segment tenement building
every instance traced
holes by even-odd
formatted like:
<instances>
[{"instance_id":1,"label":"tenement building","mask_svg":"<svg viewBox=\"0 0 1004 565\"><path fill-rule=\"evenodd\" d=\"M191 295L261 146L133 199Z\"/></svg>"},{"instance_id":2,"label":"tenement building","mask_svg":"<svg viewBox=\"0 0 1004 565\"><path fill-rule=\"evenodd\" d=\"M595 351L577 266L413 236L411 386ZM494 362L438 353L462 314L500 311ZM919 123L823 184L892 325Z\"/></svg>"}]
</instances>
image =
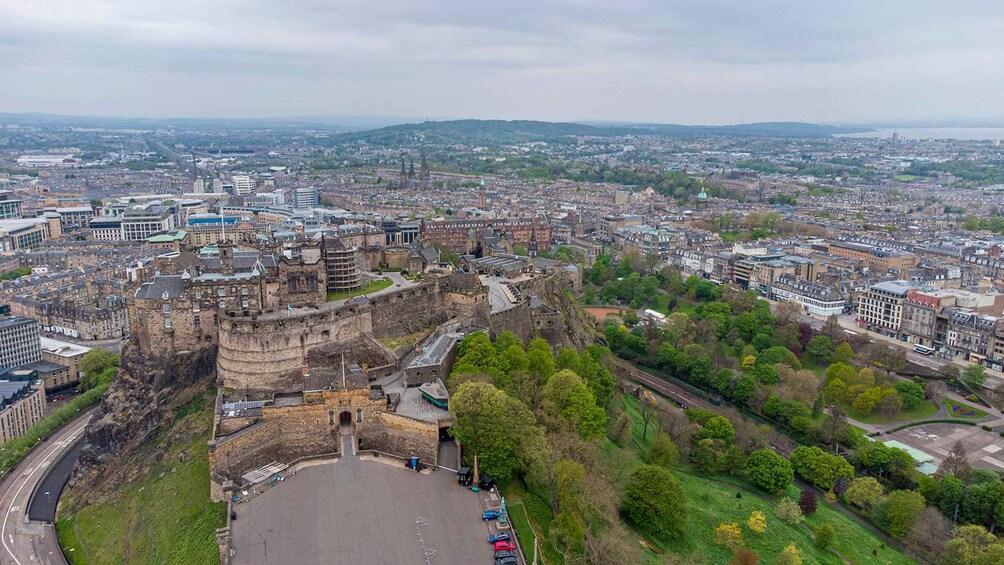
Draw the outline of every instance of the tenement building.
<instances>
[{"instance_id":1,"label":"tenement building","mask_svg":"<svg viewBox=\"0 0 1004 565\"><path fill-rule=\"evenodd\" d=\"M909 292L917 287L906 281L898 280L883 282L873 285L859 297L858 302L856 323L861 327L891 336L899 336L902 322L903 308Z\"/></svg>"}]
</instances>

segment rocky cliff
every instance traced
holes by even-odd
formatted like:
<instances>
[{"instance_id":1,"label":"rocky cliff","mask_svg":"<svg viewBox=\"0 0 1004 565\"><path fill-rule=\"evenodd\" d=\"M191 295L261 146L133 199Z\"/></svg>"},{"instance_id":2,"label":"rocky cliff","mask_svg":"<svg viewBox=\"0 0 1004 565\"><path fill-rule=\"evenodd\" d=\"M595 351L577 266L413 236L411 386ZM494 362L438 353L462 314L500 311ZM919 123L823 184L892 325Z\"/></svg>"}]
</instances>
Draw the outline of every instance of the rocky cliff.
<instances>
[{"instance_id":1,"label":"rocky cliff","mask_svg":"<svg viewBox=\"0 0 1004 565\"><path fill-rule=\"evenodd\" d=\"M77 493L93 491L96 495L105 488L133 478L142 471L142 466L120 464L136 453L173 421L178 410L211 386L215 382L216 349L213 345L198 350L161 355L148 354L131 343L123 353L122 365L113 383L103 398L96 418L88 430L85 448L81 455L74 480Z\"/></svg>"}]
</instances>

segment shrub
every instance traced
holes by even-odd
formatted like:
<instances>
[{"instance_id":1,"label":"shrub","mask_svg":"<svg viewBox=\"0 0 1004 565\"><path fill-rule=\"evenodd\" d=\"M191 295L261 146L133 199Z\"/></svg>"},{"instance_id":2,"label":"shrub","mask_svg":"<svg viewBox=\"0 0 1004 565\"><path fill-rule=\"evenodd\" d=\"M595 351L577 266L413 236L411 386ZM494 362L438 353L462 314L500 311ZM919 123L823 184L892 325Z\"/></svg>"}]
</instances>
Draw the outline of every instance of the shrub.
<instances>
[{"instance_id":1,"label":"shrub","mask_svg":"<svg viewBox=\"0 0 1004 565\"><path fill-rule=\"evenodd\" d=\"M802 521L803 517L802 511L796 503L789 498L784 497L775 504L774 508L775 514L780 521L790 525L795 525Z\"/></svg>"},{"instance_id":2,"label":"shrub","mask_svg":"<svg viewBox=\"0 0 1004 565\"><path fill-rule=\"evenodd\" d=\"M733 551L737 550L743 546L743 540L742 531L736 521L729 523L723 523L718 526L715 531L715 543L728 548Z\"/></svg>"},{"instance_id":3,"label":"shrub","mask_svg":"<svg viewBox=\"0 0 1004 565\"><path fill-rule=\"evenodd\" d=\"M817 509L818 501L815 492L807 488L807 489L802 490L799 498L798 505L801 510L803 515L809 516L815 513Z\"/></svg>"},{"instance_id":4,"label":"shrub","mask_svg":"<svg viewBox=\"0 0 1004 565\"><path fill-rule=\"evenodd\" d=\"M766 530L767 524L765 515L760 510L754 510L748 518L747 523L748 527L753 531L757 533L762 533Z\"/></svg>"},{"instance_id":5,"label":"shrub","mask_svg":"<svg viewBox=\"0 0 1004 565\"><path fill-rule=\"evenodd\" d=\"M816 531L815 544L819 549L826 549L833 544L835 537L835 530L830 524L824 524Z\"/></svg>"},{"instance_id":6,"label":"shrub","mask_svg":"<svg viewBox=\"0 0 1004 565\"><path fill-rule=\"evenodd\" d=\"M746 472L751 482L770 493L776 493L789 485L794 477L791 465L786 459L769 449L752 451L746 462Z\"/></svg>"}]
</instances>

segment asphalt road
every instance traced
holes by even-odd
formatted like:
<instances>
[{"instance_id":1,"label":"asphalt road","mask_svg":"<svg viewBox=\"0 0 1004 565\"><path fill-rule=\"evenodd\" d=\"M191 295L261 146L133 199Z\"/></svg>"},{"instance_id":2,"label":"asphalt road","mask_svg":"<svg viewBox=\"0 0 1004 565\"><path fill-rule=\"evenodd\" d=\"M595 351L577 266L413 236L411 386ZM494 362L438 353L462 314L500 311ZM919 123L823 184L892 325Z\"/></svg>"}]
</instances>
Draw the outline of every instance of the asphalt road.
<instances>
[{"instance_id":1,"label":"asphalt road","mask_svg":"<svg viewBox=\"0 0 1004 565\"><path fill-rule=\"evenodd\" d=\"M45 477L51 465L55 465L81 438L94 412L88 411L59 430L45 442L38 445L0 481L0 510L3 514L0 530L0 563L5 565L66 564L59 546L52 523L28 522L26 511L32 491Z\"/></svg>"}]
</instances>

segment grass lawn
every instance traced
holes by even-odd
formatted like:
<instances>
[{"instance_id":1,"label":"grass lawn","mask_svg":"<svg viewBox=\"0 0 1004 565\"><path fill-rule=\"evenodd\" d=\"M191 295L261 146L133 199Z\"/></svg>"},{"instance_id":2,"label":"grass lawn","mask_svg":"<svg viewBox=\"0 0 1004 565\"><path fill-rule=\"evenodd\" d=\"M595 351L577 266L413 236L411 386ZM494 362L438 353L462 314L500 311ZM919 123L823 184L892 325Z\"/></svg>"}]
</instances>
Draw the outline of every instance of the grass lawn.
<instances>
[{"instance_id":1,"label":"grass lawn","mask_svg":"<svg viewBox=\"0 0 1004 565\"><path fill-rule=\"evenodd\" d=\"M519 540L527 557L532 559L533 551L534 530L540 537L538 547L540 552L539 556L546 565L563 564L563 557L547 542L547 535L548 529L553 519L551 511L547 503L538 496L532 493L527 493L522 486L514 483L507 490L505 495L508 513ZM529 521L533 523L532 529Z\"/></svg>"},{"instance_id":2,"label":"grass lawn","mask_svg":"<svg viewBox=\"0 0 1004 565\"><path fill-rule=\"evenodd\" d=\"M844 563L835 553L816 549L809 532L803 526L789 526L776 519L772 508L778 497L767 497L740 477L725 476L707 477L683 464L673 473L680 481L689 501L689 510L684 537L669 543L652 543L662 550L684 556L683 562L713 564L730 562L731 552L714 543L714 529L723 522L738 522L743 530L746 546L760 554L763 563L770 563L788 543L794 542L802 552L804 563L839 564ZM868 528L830 506L820 497L819 510L804 523L813 530L825 524L831 524L836 531L835 550L857 564L907 565L915 561L894 549L883 546L883 541ZM634 468L642 462L639 456L642 444L646 450L653 434L651 429L645 442L641 440L642 425L638 400L628 395L617 395L612 402L621 402L634 420L632 431L633 444L626 450L605 441L601 454L613 474L612 479L621 487ZM746 521L753 510L761 510L767 518L768 528L764 534L756 534L747 527ZM790 485L786 495L794 500L798 500L799 488ZM736 491L742 491L742 498L736 499Z\"/></svg>"},{"instance_id":3,"label":"grass lawn","mask_svg":"<svg viewBox=\"0 0 1004 565\"><path fill-rule=\"evenodd\" d=\"M814 530L825 524L831 525L836 532L834 545L834 549L855 564L864 564L869 563L895 565L905 565L917 563L914 560L894 549L889 547L866 527L851 519L834 508L820 498L817 512L806 518L805 524ZM798 497L792 493L794 498Z\"/></svg>"},{"instance_id":4,"label":"grass lawn","mask_svg":"<svg viewBox=\"0 0 1004 565\"><path fill-rule=\"evenodd\" d=\"M226 509L224 503L211 503L209 495L208 431L213 419L209 403L180 417L162 437L156 448L167 450L162 458L151 465L137 481L125 484L107 499L87 506L75 507L72 495L60 508L56 527L62 545L73 564L132 563L216 563L220 560L214 531L226 524Z\"/></svg>"},{"instance_id":5,"label":"grass lawn","mask_svg":"<svg viewBox=\"0 0 1004 565\"><path fill-rule=\"evenodd\" d=\"M362 284L360 288L348 291L338 292L329 292L327 295L327 301L332 301L350 298L361 295L375 292L389 287L393 282L389 279L378 279L368 281Z\"/></svg>"},{"instance_id":6,"label":"grass lawn","mask_svg":"<svg viewBox=\"0 0 1004 565\"><path fill-rule=\"evenodd\" d=\"M988 414L986 411L967 404L948 399L943 400L950 417L977 419L985 418Z\"/></svg>"},{"instance_id":7,"label":"grass lawn","mask_svg":"<svg viewBox=\"0 0 1004 565\"><path fill-rule=\"evenodd\" d=\"M925 400L922 404L910 410L902 410L893 417L889 417L878 412L866 415L862 415L855 411L849 406L845 406L845 410L850 418L868 424L886 424L902 422L918 419L931 417L938 413L938 408L929 400Z\"/></svg>"}]
</instances>

